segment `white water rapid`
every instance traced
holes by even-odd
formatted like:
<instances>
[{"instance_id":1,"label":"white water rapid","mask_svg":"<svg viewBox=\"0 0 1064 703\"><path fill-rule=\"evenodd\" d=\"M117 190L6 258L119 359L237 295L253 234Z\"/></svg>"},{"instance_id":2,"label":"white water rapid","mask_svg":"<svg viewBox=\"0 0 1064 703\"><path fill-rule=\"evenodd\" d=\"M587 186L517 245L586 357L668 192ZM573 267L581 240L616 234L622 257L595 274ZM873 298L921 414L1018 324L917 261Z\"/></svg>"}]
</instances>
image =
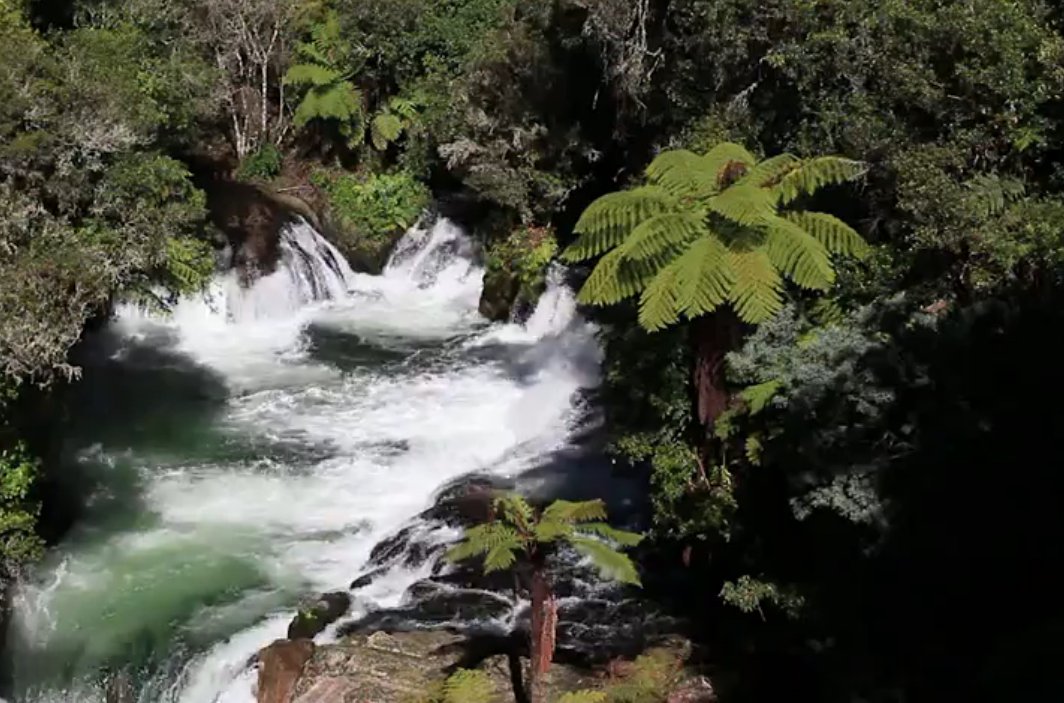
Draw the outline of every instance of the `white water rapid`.
<instances>
[{"instance_id":1,"label":"white water rapid","mask_svg":"<svg viewBox=\"0 0 1064 703\"><path fill-rule=\"evenodd\" d=\"M284 231L281 266L246 291L231 274L219 277L209 297L181 301L171 317L161 318L127 307L93 345L86 360L81 402L68 444L90 504L78 524L19 597L11 632L16 699L21 703L93 703L105 700L106 680L120 670L133 680L138 703L249 703L254 700L249 657L284 632L300 598L345 589L364 567L372 547L430 505L439 486L473 471L513 476L567 445L583 418L579 390L597 384L599 354L592 329L577 317L573 295L555 276L527 325L490 325L476 313L483 272L474 262L470 243L458 227L444 220L407 233L382 276L354 275L337 251L303 222ZM356 594L353 614L398 603L406 588L430 567L395 568ZM430 539L454 537L444 529Z\"/></svg>"}]
</instances>

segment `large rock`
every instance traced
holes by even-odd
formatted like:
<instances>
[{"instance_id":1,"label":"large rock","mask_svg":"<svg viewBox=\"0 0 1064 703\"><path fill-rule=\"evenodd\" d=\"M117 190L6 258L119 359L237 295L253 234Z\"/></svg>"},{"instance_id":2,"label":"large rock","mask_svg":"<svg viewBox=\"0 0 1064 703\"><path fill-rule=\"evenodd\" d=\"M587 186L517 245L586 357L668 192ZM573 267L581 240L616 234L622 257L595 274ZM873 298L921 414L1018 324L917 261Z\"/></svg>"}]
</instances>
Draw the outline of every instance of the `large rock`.
<instances>
[{"instance_id":1,"label":"large rock","mask_svg":"<svg viewBox=\"0 0 1064 703\"><path fill-rule=\"evenodd\" d=\"M313 604L300 610L289 625L287 633L289 639L312 639L327 627L346 613L351 603L351 598L349 594L340 592L322 594Z\"/></svg>"},{"instance_id":2,"label":"large rock","mask_svg":"<svg viewBox=\"0 0 1064 703\"><path fill-rule=\"evenodd\" d=\"M300 680L305 667L315 651L315 645L309 640L279 640L259 652L258 661L259 671L257 693L257 703L291 703L297 684Z\"/></svg>"}]
</instances>

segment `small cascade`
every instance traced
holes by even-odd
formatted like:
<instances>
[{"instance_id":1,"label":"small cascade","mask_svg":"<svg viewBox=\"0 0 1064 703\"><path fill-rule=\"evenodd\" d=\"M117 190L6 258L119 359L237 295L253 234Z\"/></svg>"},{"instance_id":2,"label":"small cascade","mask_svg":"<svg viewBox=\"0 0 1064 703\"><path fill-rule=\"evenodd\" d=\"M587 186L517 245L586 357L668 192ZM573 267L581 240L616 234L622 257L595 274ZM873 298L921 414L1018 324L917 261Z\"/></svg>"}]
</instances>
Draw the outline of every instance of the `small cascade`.
<instances>
[{"instance_id":1,"label":"small cascade","mask_svg":"<svg viewBox=\"0 0 1064 703\"><path fill-rule=\"evenodd\" d=\"M280 233L280 257L274 272L257 280L249 287L235 286L236 276L228 276L226 318L234 322L290 316L306 305L314 302L342 299L347 295L355 275L346 260L335 247L304 220L300 218L284 227Z\"/></svg>"}]
</instances>

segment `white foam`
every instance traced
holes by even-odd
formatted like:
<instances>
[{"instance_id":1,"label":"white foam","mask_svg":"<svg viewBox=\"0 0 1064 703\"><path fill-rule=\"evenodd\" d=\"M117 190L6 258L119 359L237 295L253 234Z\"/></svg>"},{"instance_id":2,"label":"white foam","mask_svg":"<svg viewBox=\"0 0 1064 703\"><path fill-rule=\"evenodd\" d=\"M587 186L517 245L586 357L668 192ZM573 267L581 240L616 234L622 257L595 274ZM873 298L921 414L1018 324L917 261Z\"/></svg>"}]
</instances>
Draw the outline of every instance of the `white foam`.
<instances>
[{"instance_id":1,"label":"white foam","mask_svg":"<svg viewBox=\"0 0 1064 703\"><path fill-rule=\"evenodd\" d=\"M172 317L161 319L124 307L114 327L129 338L168 345L222 377L232 392L216 427L234 438L286 439L322 452L308 464L267 461L175 464L163 470L148 456L132 456L144 484L141 499L152 520L98 543L68 546L64 566L24 595L18 619L45 648L54 639L39 623L45 611L63 638L93 638L95 633L71 633L79 615L62 611L64 602L91 602L115 587L114 564L179 548L217 551L220 567L264 580L266 590L290 601L296 593L343 589L364 565L373 546L429 505L438 486L471 471L517 472L567 442L579 413L573 406L574 393L597 382L598 350L592 329L578 318L573 296L557 272L527 325L488 325L476 312L483 271L473 261L471 245L460 229L443 219L431 227L414 229L403 239L382 277L359 275L326 262L336 252L303 222L287 231L289 249L277 272L244 291L230 275L218 278L211 297L181 301ZM249 703L253 676L245 668L250 655L282 634L292 611L258 595L264 584L255 584L239 603L209 606L190 617L178 608L183 591L156 607L185 620L182 627L194 633L259 607L256 624L244 625L197 656L148 703ZM367 339L390 337L416 342L463 337L465 350L510 344L515 370L487 358L460 354L434 366L411 365L403 371L362 368L344 372L311 358L303 334L311 324ZM428 573L423 566L394 570L358 595L360 604L395 605L412 582ZM144 574L131 569L132 589Z\"/></svg>"}]
</instances>

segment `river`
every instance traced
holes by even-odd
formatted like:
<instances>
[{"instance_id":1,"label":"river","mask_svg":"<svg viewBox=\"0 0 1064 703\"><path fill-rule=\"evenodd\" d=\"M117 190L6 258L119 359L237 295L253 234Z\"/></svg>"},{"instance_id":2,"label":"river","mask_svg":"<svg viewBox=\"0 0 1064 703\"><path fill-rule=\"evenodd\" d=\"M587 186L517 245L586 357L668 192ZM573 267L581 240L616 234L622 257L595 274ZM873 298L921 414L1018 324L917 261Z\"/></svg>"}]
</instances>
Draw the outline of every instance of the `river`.
<instances>
[{"instance_id":1,"label":"river","mask_svg":"<svg viewBox=\"0 0 1064 703\"><path fill-rule=\"evenodd\" d=\"M586 417L581 390L596 386L600 356L592 328L577 316L572 293L555 278L527 324L489 324L476 313L483 274L467 237L452 223L443 220L407 233L382 276L354 274L335 250L305 223L291 224L283 234L283 261L276 272L244 290L231 273L219 275L210 295L182 300L168 317L123 305L111 324L84 345L84 372L64 441L86 504L85 514L19 594L9 637L17 702L103 702L108 679L119 673L131 682L139 703L247 703L254 700L249 660L256 650L283 635L300 598L343 588L365 569L371 549L431 504L438 487L471 471L515 476L570 443ZM352 614L399 604L407 587L425 574L428 565L395 567L356 594ZM454 539L454 530L432 525L428 541Z\"/></svg>"}]
</instances>

